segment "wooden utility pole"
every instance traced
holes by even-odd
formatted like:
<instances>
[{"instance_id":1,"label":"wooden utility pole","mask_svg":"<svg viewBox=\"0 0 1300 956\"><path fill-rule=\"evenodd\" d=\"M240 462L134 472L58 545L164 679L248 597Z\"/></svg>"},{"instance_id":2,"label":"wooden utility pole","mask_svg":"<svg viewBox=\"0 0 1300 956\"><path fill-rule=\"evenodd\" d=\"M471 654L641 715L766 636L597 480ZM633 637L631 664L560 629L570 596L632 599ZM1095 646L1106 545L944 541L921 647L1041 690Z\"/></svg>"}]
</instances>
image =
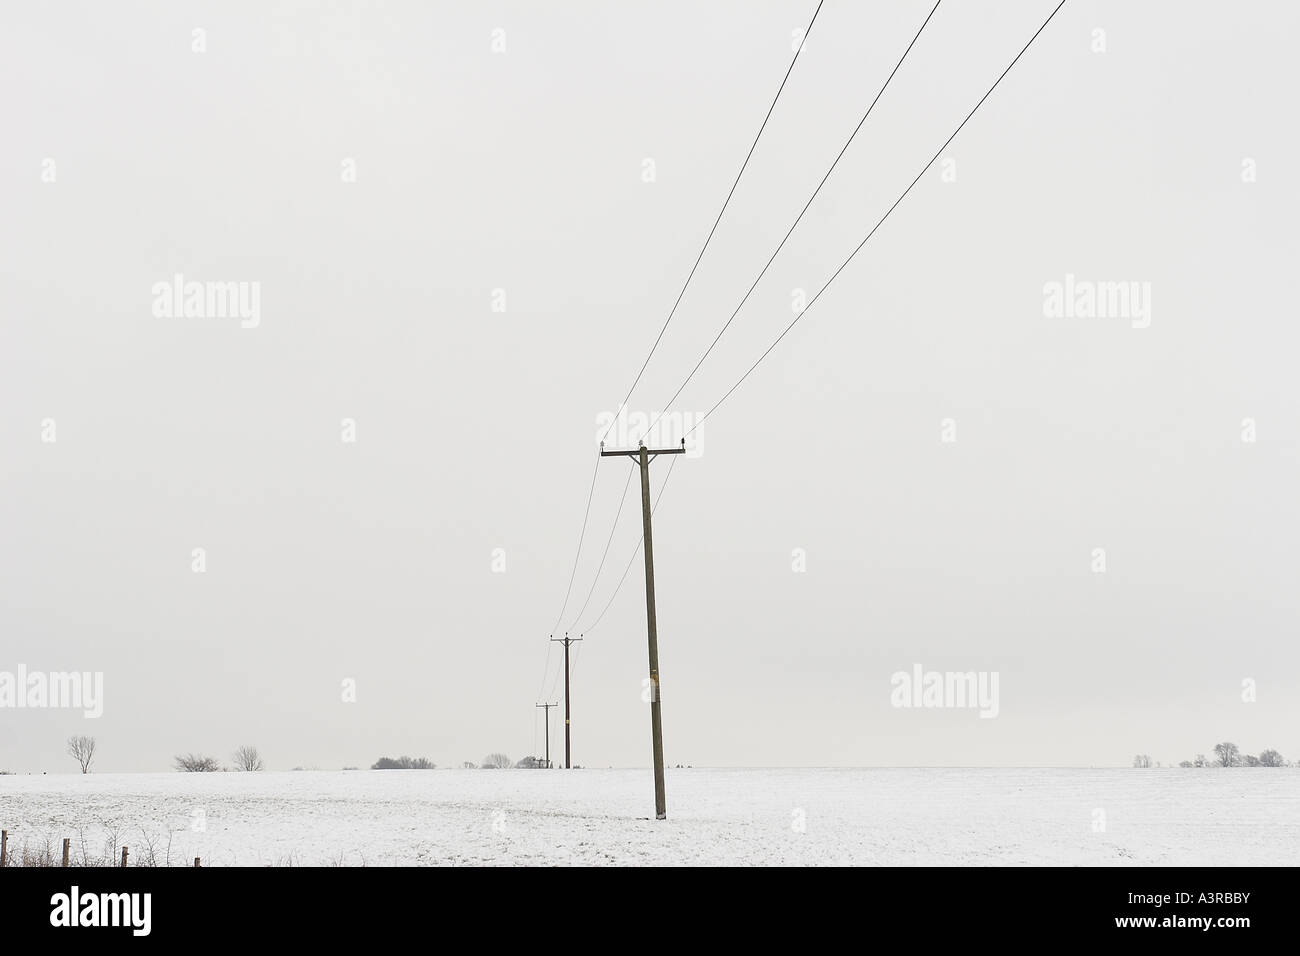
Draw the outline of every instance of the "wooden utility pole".
<instances>
[{"instance_id":1,"label":"wooden utility pole","mask_svg":"<svg viewBox=\"0 0 1300 956\"><path fill-rule=\"evenodd\" d=\"M565 699L564 703L565 711L565 769L571 769L571 740L570 685L569 648L571 643L580 642L583 638L571 639L566 631L565 637L561 639L551 638L552 642L561 642L564 646Z\"/></svg>"},{"instance_id":2,"label":"wooden utility pole","mask_svg":"<svg viewBox=\"0 0 1300 956\"><path fill-rule=\"evenodd\" d=\"M643 513L643 546L645 562L648 641L651 701L652 741L654 768L656 819L666 819L666 801L662 737L661 704L653 562L649 462L659 454L681 454L685 452L685 442L683 438L680 448L649 450L643 443L637 450L605 451L602 441L600 456L625 456L637 459L640 470Z\"/></svg>"},{"instance_id":3,"label":"wooden utility pole","mask_svg":"<svg viewBox=\"0 0 1300 956\"><path fill-rule=\"evenodd\" d=\"M539 708L545 708L546 721L545 725L546 729L545 748L545 766L548 770L551 765L549 754L549 709L559 705L556 703L543 703L534 705Z\"/></svg>"}]
</instances>

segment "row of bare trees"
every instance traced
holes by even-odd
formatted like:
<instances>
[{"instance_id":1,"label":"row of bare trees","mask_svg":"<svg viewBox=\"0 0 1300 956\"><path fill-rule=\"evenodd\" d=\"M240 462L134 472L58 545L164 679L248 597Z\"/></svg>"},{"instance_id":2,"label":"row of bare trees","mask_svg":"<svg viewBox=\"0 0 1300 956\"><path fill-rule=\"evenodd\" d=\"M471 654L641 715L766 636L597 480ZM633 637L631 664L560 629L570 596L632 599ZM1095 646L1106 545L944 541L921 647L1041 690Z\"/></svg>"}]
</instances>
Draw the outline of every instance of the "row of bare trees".
<instances>
[{"instance_id":1,"label":"row of bare trees","mask_svg":"<svg viewBox=\"0 0 1300 956\"><path fill-rule=\"evenodd\" d=\"M70 737L67 742L67 753L77 760L83 774L89 773L96 752L97 738L82 735ZM174 757L174 769L183 772L217 772L225 769L217 758L199 753L185 753ZM232 758L233 770L252 772L264 770L265 765L256 747L245 745L237 749ZM398 758L382 757L371 769L434 769L436 765L425 758L412 758L403 756ZM479 767L483 769L505 769L513 766L528 767L540 766L545 762L529 756L515 765L505 753L488 754ZM476 769L473 763L465 762L462 766L468 769Z\"/></svg>"},{"instance_id":2,"label":"row of bare trees","mask_svg":"<svg viewBox=\"0 0 1300 956\"><path fill-rule=\"evenodd\" d=\"M462 769L531 769L546 768L547 763L544 759L532 756L527 756L516 762L503 753L496 752L487 755L479 765L466 760L460 764ZM371 766L371 770L396 769L435 769L437 765L423 758L412 758L403 756L398 758L382 757Z\"/></svg>"},{"instance_id":3,"label":"row of bare trees","mask_svg":"<svg viewBox=\"0 0 1300 956\"><path fill-rule=\"evenodd\" d=\"M482 763L478 764L465 760L461 765L461 769L503 769L538 766L544 762L535 757L527 757L515 764L505 753L495 752L484 757Z\"/></svg>"},{"instance_id":4,"label":"row of bare trees","mask_svg":"<svg viewBox=\"0 0 1300 956\"><path fill-rule=\"evenodd\" d=\"M407 756L402 756L397 758L382 757L371 766L371 770L405 769L430 770L436 769L436 764L426 758L414 758Z\"/></svg>"},{"instance_id":5,"label":"row of bare trees","mask_svg":"<svg viewBox=\"0 0 1300 956\"><path fill-rule=\"evenodd\" d=\"M1270 749L1263 750L1259 755L1243 754L1234 742L1220 742L1213 748L1215 756L1211 760L1203 754L1198 754L1194 760L1183 760L1177 766L1183 768L1198 768L1215 767L1224 768L1247 767L1284 767L1289 765L1278 750ZM1134 768L1149 768L1160 764L1152 762L1150 755L1139 754L1134 757L1133 764Z\"/></svg>"},{"instance_id":6,"label":"row of bare trees","mask_svg":"<svg viewBox=\"0 0 1300 956\"><path fill-rule=\"evenodd\" d=\"M174 763L175 769L182 772L216 772L225 769L215 757L191 753L176 756ZM232 758L233 769L237 771L252 772L264 770L265 765L256 747L245 745L237 749Z\"/></svg>"},{"instance_id":7,"label":"row of bare trees","mask_svg":"<svg viewBox=\"0 0 1300 956\"><path fill-rule=\"evenodd\" d=\"M81 773L88 774L96 754L97 738L78 734L67 739L67 754L77 760ZM223 769L219 761L213 757L191 753L176 756L174 760L175 769L184 772L215 772ZM245 745L237 749L232 758L233 768L238 771L261 771L266 767L256 747Z\"/></svg>"},{"instance_id":8,"label":"row of bare trees","mask_svg":"<svg viewBox=\"0 0 1300 956\"><path fill-rule=\"evenodd\" d=\"M1234 742L1222 742L1214 746L1216 761L1208 765L1224 767L1283 767L1287 763L1278 751L1273 749L1264 750L1257 756L1250 754L1243 754ZM1203 755L1198 755L1197 759L1200 763L1184 761L1179 766L1205 766Z\"/></svg>"}]
</instances>

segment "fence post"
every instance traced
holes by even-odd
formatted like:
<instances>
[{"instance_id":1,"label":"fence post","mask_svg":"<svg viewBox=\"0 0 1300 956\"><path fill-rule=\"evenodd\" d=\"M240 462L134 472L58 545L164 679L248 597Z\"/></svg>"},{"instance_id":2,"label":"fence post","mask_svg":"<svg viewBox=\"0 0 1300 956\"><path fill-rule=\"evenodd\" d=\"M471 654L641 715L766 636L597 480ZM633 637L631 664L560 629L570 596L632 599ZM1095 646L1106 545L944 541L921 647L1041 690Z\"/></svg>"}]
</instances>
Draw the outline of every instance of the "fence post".
<instances>
[{"instance_id":1,"label":"fence post","mask_svg":"<svg viewBox=\"0 0 1300 956\"><path fill-rule=\"evenodd\" d=\"M201 861L200 857L194 857L194 868L201 868Z\"/></svg>"},{"instance_id":2,"label":"fence post","mask_svg":"<svg viewBox=\"0 0 1300 956\"><path fill-rule=\"evenodd\" d=\"M7 866L7 830L0 830L0 868Z\"/></svg>"},{"instance_id":3,"label":"fence post","mask_svg":"<svg viewBox=\"0 0 1300 956\"><path fill-rule=\"evenodd\" d=\"M123 845L121 856L121 867L126 868L128 865L128 847Z\"/></svg>"},{"instance_id":4,"label":"fence post","mask_svg":"<svg viewBox=\"0 0 1300 956\"><path fill-rule=\"evenodd\" d=\"M62 859L62 866L66 868L70 866L70 838L63 838Z\"/></svg>"}]
</instances>

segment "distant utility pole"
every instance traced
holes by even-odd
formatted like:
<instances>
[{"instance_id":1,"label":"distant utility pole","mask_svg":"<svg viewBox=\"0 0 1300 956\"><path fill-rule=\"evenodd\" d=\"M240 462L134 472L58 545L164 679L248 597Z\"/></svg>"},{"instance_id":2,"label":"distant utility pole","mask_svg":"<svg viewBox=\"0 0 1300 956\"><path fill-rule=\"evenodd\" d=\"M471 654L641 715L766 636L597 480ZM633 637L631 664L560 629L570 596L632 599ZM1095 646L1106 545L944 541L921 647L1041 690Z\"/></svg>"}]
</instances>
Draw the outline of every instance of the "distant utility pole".
<instances>
[{"instance_id":1,"label":"distant utility pole","mask_svg":"<svg viewBox=\"0 0 1300 956\"><path fill-rule=\"evenodd\" d=\"M655 789L656 819L666 819L666 804L662 733L656 614L653 569L653 557L649 471L649 462L656 456L662 454L681 454L685 452L685 442L683 438L680 448L649 450L643 443L637 450L605 451L602 441L600 453L602 457L625 456L639 460L643 513L643 544L645 563L649 663L651 699L652 741Z\"/></svg>"},{"instance_id":2,"label":"distant utility pole","mask_svg":"<svg viewBox=\"0 0 1300 956\"><path fill-rule=\"evenodd\" d=\"M550 769L549 746L549 709L559 705L556 703L544 703L540 704L536 704L535 707L545 709L546 730L545 745L545 767Z\"/></svg>"},{"instance_id":3,"label":"distant utility pole","mask_svg":"<svg viewBox=\"0 0 1300 956\"><path fill-rule=\"evenodd\" d=\"M569 649L571 643L580 642L583 638L571 639L566 631L565 637L561 639L551 638L552 642L561 642L564 646L565 698L564 704L565 708L565 766L567 770L571 767L571 745L570 734L571 730L570 709L570 682Z\"/></svg>"}]
</instances>

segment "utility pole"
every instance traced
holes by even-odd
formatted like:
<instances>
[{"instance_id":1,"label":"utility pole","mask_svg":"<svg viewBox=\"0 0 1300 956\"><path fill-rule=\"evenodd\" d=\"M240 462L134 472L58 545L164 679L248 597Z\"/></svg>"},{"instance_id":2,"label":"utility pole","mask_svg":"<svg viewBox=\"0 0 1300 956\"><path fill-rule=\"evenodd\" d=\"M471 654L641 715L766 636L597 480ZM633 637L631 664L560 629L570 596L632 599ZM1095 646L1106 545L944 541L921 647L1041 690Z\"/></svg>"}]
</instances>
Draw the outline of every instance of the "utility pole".
<instances>
[{"instance_id":1,"label":"utility pole","mask_svg":"<svg viewBox=\"0 0 1300 956\"><path fill-rule=\"evenodd\" d=\"M545 767L550 770L549 745L549 709L559 705L556 703L543 703L541 704L536 704L535 707L545 709L545 725L546 729L545 746Z\"/></svg>"},{"instance_id":2,"label":"utility pole","mask_svg":"<svg viewBox=\"0 0 1300 956\"><path fill-rule=\"evenodd\" d=\"M665 781L662 738L661 704L653 566L649 462L659 454L684 454L686 441L682 439L680 448L650 450L642 443L637 450L605 451L602 441L600 456L624 456L637 459L640 470L643 512L643 546L645 562L648 642L651 701L652 743L654 771L656 819L666 819Z\"/></svg>"},{"instance_id":3,"label":"utility pole","mask_svg":"<svg viewBox=\"0 0 1300 956\"><path fill-rule=\"evenodd\" d=\"M566 631L564 639L551 638L551 642L561 642L564 646L565 699L565 768L569 770L571 766L570 715L570 684L569 647L571 643L581 642L583 638L571 639Z\"/></svg>"}]
</instances>

